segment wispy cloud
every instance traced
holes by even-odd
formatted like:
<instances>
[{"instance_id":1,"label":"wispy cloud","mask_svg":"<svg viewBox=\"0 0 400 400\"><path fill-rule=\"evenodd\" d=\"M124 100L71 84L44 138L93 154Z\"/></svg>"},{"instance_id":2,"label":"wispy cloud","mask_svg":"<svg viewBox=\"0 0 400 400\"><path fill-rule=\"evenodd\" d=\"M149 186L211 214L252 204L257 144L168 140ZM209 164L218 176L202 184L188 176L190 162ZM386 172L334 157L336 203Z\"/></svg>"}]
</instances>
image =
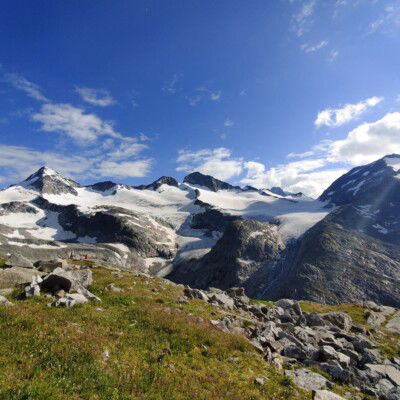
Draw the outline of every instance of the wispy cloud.
<instances>
[{"instance_id":1,"label":"wispy cloud","mask_svg":"<svg viewBox=\"0 0 400 400\"><path fill-rule=\"evenodd\" d=\"M335 127L340 126L358 117L369 109L375 106L383 101L383 97L377 97L375 96L355 104L346 104L340 108L332 109L329 108L318 113L317 117L314 123L318 128L322 126Z\"/></svg>"},{"instance_id":2,"label":"wispy cloud","mask_svg":"<svg viewBox=\"0 0 400 400\"><path fill-rule=\"evenodd\" d=\"M178 88L178 84L181 79L182 79L182 74L178 73L175 73L172 78L172 79L166 82L162 88L162 91L172 94L174 94L181 89Z\"/></svg>"},{"instance_id":3,"label":"wispy cloud","mask_svg":"<svg viewBox=\"0 0 400 400\"><path fill-rule=\"evenodd\" d=\"M301 5L299 10L292 17L292 29L298 37L301 37L309 28L312 23L313 15L317 4L317 0L305 0Z\"/></svg>"},{"instance_id":4,"label":"wispy cloud","mask_svg":"<svg viewBox=\"0 0 400 400\"><path fill-rule=\"evenodd\" d=\"M201 101L202 97L200 95L196 95L192 97L191 96L187 96L185 97L188 102L191 106L195 106Z\"/></svg>"},{"instance_id":5,"label":"wispy cloud","mask_svg":"<svg viewBox=\"0 0 400 400\"><path fill-rule=\"evenodd\" d=\"M331 52L329 54L328 61L331 62L332 62L339 56L339 52L336 50L331 50Z\"/></svg>"},{"instance_id":6,"label":"wispy cloud","mask_svg":"<svg viewBox=\"0 0 400 400\"><path fill-rule=\"evenodd\" d=\"M43 94L39 86L36 84L29 81L24 77L16 73L5 73L5 79L13 86L17 89L24 91L28 96L42 102L48 102L49 100Z\"/></svg>"},{"instance_id":7,"label":"wispy cloud","mask_svg":"<svg viewBox=\"0 0 400 400\"><path fill-rule=\"evenodd\" d=\"M328 45L328 41L327 40L323 40L313 45L306 43L302 45L301 44L301 49L306 53L312 53L316 52L320 50Z\"/></svg>"},{"instance_id":8,"label":"wispy cloud","mask_svg":"<svg viewBox=\"0 0 400 400\"><path fill-rule=\"evenodd\" d=\"M234 123L231 119L227 118L224 122L224 126L229 128L230 127L234 126Z\"/></svg>"},{"instance_id":9,"label":"wispy cloud","mask_svg":"<svg viewBox=\"0 0 400 400\"><path fill-rule=\"evenodd\" d=\"M365 34L368 35L373 34L378 32L389 33L393 33L398 31L400 27L400 5L397 3L393 3L384 7L379 16L374 20L370 24Z\"/></svg>"},{"instance_id":10,"label":"wispy cloud","mask_svg":"<svg viewBox=\"0 0 400 400\"><path fill-rule=\"evenodd\" d=\"M86 102L92 105L103 107L109 106L115 104L116 102L107 90L101 89L96 89L85 87L81 87L75 86L75 90L82 98Z\"/></svg>"},{"instance_id":11,"label":"wispy cloud","mask_svg":"<svg viewBox=\"0 0 400 400\"><path fill-rule=\"evenodd\" d=\"M215 92L211 92L210 95L210 99L213 101L220 101L221 99L221 94L222 94L221 90L219 90Z\"/></svg>"},{"instance_id":12,"label":"wispy cloud","mask_svg":"<svg viewBox=\"0 0 400 400\"><path fill-rule=\"evenodd\" d=\"M100 117L91 113L86 113L83 109L75 107L69 104L50 104L43 104L40 111L32 115L32 120L41 123L40 130L48 132L55 132L67 135L80 145L85 145L96 140L100 136L104 135L119 138L122 136L114 130L112 123L103 121Z\"/></svg>"},{"instance_id":13,"label":"wispy cloud","mask_svg":"<svg viewBox=\"0 0 400 400\"><path fill-rule=\"evenodd\" d=\"M177 160L178 166L175 170L179 171L190 172L197 171L208 174L220 179L228 179L240 175L243 169L243 163L242 159L236 158L238 159L232 158L230 150L223 147L219 148L211 149L204 149L197 151L183 150L179 150Z\"/></svg>"}]
</instances>

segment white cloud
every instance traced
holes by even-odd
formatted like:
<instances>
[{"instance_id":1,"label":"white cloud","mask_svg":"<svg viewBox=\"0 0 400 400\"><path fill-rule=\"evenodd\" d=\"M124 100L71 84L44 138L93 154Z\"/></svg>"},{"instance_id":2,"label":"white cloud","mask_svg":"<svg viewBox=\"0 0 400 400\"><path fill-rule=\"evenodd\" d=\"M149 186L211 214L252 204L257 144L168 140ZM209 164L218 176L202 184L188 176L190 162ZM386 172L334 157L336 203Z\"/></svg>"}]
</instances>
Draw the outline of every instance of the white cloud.
<instances>
[{"instance_id":1,"label":"white cloud","mask_svg":"<svg viewBox=\"0 0 400 400\"><path fill-rule=\"evenodd\" d=\"M47 102L48 100L42 93L38 85L29 81L22 76L16 73L9 73L5 75L6 80L17 89L24 91L28 96L40 101Z\"/></svg>"},{"instance_id":2,"label":"white cloud","mask_svg":"<svg viewBox=\"0 0 400 400\"><path fill-rule=\"evenodd\" d=\"M75 91L81 96L84 101L92 105L103 107L109 106L116 103L115 101L108 91L103 89L94 89L86 87L75 87Z\"/></svg>"},{"instance_id":3,"label":"white cloud","mask_svg":"<svg viewBox=\"0 0 400 400\"><path fill-rule=\"evenodd\" d=\"M326 165L327 161L323 159L316 159L314 160L303 160L280 165L266 170L264 165L253 161L245 163L245 167L247 171L246 177L241 180L242 183L258 187L270 188L276 186L282 187L285 190L291 192L302 192L312 197L316 197L337 178L348 170L342 168L318 170Z\"/></svg>"},{"instance_id":4,"label":"white cloud","mask_svg":"<svg viewBox=\"0 0 400 400\"><path fill-rule=\"evenodd\" d=\"M33 114L32 119L42 124L40 129L49 132L56 132L67 135L80 145L84 145L94 141L100 136L105 135L118 138L122 137L119 133L115 132L112 123L101 120L97 115L85 113L84 110L73 106L69 104L44 104L41 108L40 112Z\"/></svg>"},{"instance_id":5,"label":"white cloud","mask_svg":"<svg viewBox=\"0 0 400 400\"><path fill-rule=\"evenodd\" d=\"M186 98L191 106L196 106L200 101L202 97L199 95L195 95L197 96L189 97L191 96L186 96Z\"/></svg>"},{"instance_id":6,"label":"white cloud","mask_svg":"<svg viewBox=\"0 0 400 400\"><path fill-rule=\"evenodd\" d=\"M59 153L48 151L38 151L22 146L18 146L4 145L0 144L0 167L4 168L9 172L3 175L3 181L8 182L15 182L25 178L30 174L42 166L46 165L69 177L74 177L81 176L93 166L94 161L86 157L78 156L68 156Z\"/></svg>"},{"instance_id":7,"label":"white cloud","mask_svg":"<svg viewBox=\"0 0 400 400\"><path fill-rule=\"evenodd\" d=\"M97 169L97 170L101 176L120 177L143 177L147 175L151 169L152 163L152 159L142 159L144 160L128 161L119 162L109 161L102 161Z\"/></svg>"},{"instance_id":8,"label":"white cloud","mask_svg":"<svg viewBox=\"0 0 400 400\"><path fill-rule=\"evenodd\" d=\"M170 81L167 81L161 90L171 94L175 94L179 89L177 86L182 77L182 74L175 73Z\"/></svg>"},{"instance_id":9,"label":"white cloud","mask_svg":"<svg viewBox=\"0 0 400 400\"><path fill-rule=\"evenodd\" d=\"M330 55L329 53L328 61L331 62L332 62L339 56L339 52L336 50L331 50Z\"/></svg>"},{"instance_id":10,"label":"white cloud","mask_svg":"<svg viewBox=\"0 0 400 400\"><path fill-rule=\"evenodd\" d=\"M297 13L293 15L292 20L292 29L298 37L301 37L309 28L312 22L312 18L314 13L317 2L317 0L307 0L302 3L300 9Z\"/></svg>"},{"instance_id":11,"label":"white cloud","mask_svg":"<svg viewBox=\"0 0 400 400\"><path fill-rule=\"evenodd\" d=\"M205 174L214 176L219 179L225 180L240 175L243 169L243 163L242 159L236 159L231 157L231 151L222 147L221 148L211 149L204 149L197 151L180 150L177 160L178 166L175 170L179 171L190 172L198 171Z\"/></svg>"},{"instance_id":12,"label":"white cloud","mask_svg":"<svg viewBox=\"0 0 400 400\"><path fill-rule=\"evenodd\" d=\"M221 97L221 92L222 94L221 90L219 90L215 92L211 92L210 95L210 99L213 101L220 101Z\"/></svg>"},{"instance_id":13,"label":"white cloud","mask_svg":"<svg viewBox=\"0 0 400 400\"><path fill-rule=\"evenodd\" d=\"M314 123L318 128L322 126L335 127L340 126L358 117L362 114L367 111L367 109L375 106L383 101L383 97L377 97L375 96L355 104L345 104L343 107L335 109L327 109L322 111L318 113L317 117Z\"/></svg>"},{"instance_id":14,"label":"white cloud","mask_svg":"<svg viewBox=\"0 0 400 400\"><path fill-rule=\"evenodd\" d=\"M314 155L314 152L312 151L305 151L307 152L299 153L291 153L287 154L286 158L305 158Z\"/></svg>"},{"instance_id":15,"label":"white cloud","mask_svg":"<svg viewBox=\"0 0 400 400\"><path fill-rule=\"evenodd\" d=\"M54 169L67 177L79 180L82 179L105 177L142 177L147 175L150 171L152 164L152 160L148 159L117 161L125 157L130 157L137 154L142 149L136 149L136 151L127 151L123 155L123 149L117 150L107 154L100 154L90 157L86 154L80 155L66 155L58 152L46 151L39 151L23 146L18 146L4 145L0 144L0 167L3 171L0 182L14 183L22 180L42 166L45 165Z\"/></svg>"},{"instance_id":16,"label":"white cloud","mask_svg":"<svg viewBox=\"0 0 400 400\"><path fill-rule=\"evenodd\" d=\"M306 43L301 46L301 49L306 53L313 53L318 51L328 45L328 41L327 40L323 40L318 43L314 45L313 45Z\"/></svg>"},{"instance_id":17,"label":"white cloud","mask_svg":"<svg viewBox=\"0 0 400 400\"><path fill-rule=\"evenodd\" d=\"M382 119L375 122L362 124L348 133L345 139L336 141L331 143L329 151L329 156L333 162L347 162L356 165L368 163L380 158L388 154L400 152L400 112L387 113Z\"/></svg>"},{"instance_id":18,"label":"white cloud","mask_svg":"<svg viewBox=\"0 0 400 400\"><path fill-rule=\"evenodd\" d=\"M115 148L107 154L107 158L108 157L113 160L117 160L126 159L137 155L149 146L139 143L133 140L130 141L126 141L122 142L119 146Z\"/></svg>"},{"instance_id":19,"label":"white cloud","mask_svg":"<svg viewBox=\"0 0 400 400\"><path fill-rule=\"evenodd\" d=\"M375 20L371 22L366 33L368 35L380 32L390 34L396 33L400 27L400 5L394 3L388 5L384 7L380 15Z\"/></svg>"},{"instance_id":20,"label":"white cloud","mask_svg":"<svg viewBox=\"0 0 400 400\"><path fill-rule=\"evenodd\" d=\"M234 126L234 122L228 118L224 121L224 126L226 127L230 127Z\"/></svg>"}]
</instances>

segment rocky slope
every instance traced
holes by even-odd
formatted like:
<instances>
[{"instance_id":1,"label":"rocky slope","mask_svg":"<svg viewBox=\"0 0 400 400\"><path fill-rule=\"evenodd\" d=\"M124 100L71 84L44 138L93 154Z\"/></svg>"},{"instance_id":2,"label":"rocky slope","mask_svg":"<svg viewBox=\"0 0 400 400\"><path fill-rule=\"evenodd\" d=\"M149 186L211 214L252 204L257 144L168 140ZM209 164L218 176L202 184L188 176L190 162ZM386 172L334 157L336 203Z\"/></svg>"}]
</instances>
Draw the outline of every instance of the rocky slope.
<instances>
[{"instance_id":1,"label":"rocky slope","mask_svg":"<svg viewBox=\"0 0 400 400\"><path fill-rule=\"evenodd\" d=\"M264 399L363 400L368 399L397 400L400 393L400 310L368 302L364 305L323 306L315 303L281 299L275 303L257 302L248 298L242 288L199 290L141 273L123 272L117 268L103 269L90 262L57 259L48 261L38 260L32 265L18 268L4 265L0 269L0 351L2 355L2 372L8 379L0 379L0 397L6 400L27 398L60 399L94 397L100 399L119 398L163 398L190 399L199 397L237 399L241 398Z\"/></svg>"}]
</instances>

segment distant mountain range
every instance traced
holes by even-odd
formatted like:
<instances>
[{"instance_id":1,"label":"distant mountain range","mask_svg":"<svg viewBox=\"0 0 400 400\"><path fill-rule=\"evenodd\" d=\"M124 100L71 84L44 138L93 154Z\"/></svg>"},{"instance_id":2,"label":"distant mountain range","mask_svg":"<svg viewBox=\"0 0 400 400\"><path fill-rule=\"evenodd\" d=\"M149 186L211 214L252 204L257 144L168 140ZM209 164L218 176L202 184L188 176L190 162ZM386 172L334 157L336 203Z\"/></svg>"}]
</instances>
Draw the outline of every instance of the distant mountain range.
<instances>
[{"instance_id":1,"label":"distant mountain range","mask_svg":"<svg viewBox=\"0 0 400 400\"><path fill-rule=\"evenodd\" d=\"M0 191L0 257L5 259L16 254L30 261L60 257L90 257L100 264L142 271L201 288L243 286L250 296L265 299L289 298L314 300L324 303L360 302L364 300L400 307L400 155L389 155L368 165L356 167L338 179L315 201L300 193L286 193L281 188L259 189L248 186L242 188L197 172L191 173L180 182L166 175L147 185L133 186L106 181L84 186L46 167L41 168L25 180Z\"/></svg>"}]
</instances>

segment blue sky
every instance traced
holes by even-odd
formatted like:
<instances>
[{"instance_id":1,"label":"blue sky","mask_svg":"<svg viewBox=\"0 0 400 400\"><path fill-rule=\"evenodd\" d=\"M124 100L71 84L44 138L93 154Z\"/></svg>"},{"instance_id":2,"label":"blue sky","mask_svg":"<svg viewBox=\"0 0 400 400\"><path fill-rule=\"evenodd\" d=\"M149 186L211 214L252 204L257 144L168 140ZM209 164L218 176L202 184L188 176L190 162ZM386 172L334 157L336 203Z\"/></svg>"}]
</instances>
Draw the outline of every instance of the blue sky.
<instances>
[{"instance_id":1,"label":"blue sky","mask_svg":"<svg viewBox=\"0 0 400 400\"><path fill-rule=\"evenodd\" d=\"M40 166L45 164L83 183L109 179L134 184L149 182L162 175L170 175L180 178L195 169L235 183L261 187L280 186L292 191L303 191L315 197L337 177L353 166L370 162L388 153L400 152L400 51L400 2L396 0L252 0L108 1L70 0L3 0L0 21L0 183L4 186L24 178Z\"/></svg>"}]
</instances>

